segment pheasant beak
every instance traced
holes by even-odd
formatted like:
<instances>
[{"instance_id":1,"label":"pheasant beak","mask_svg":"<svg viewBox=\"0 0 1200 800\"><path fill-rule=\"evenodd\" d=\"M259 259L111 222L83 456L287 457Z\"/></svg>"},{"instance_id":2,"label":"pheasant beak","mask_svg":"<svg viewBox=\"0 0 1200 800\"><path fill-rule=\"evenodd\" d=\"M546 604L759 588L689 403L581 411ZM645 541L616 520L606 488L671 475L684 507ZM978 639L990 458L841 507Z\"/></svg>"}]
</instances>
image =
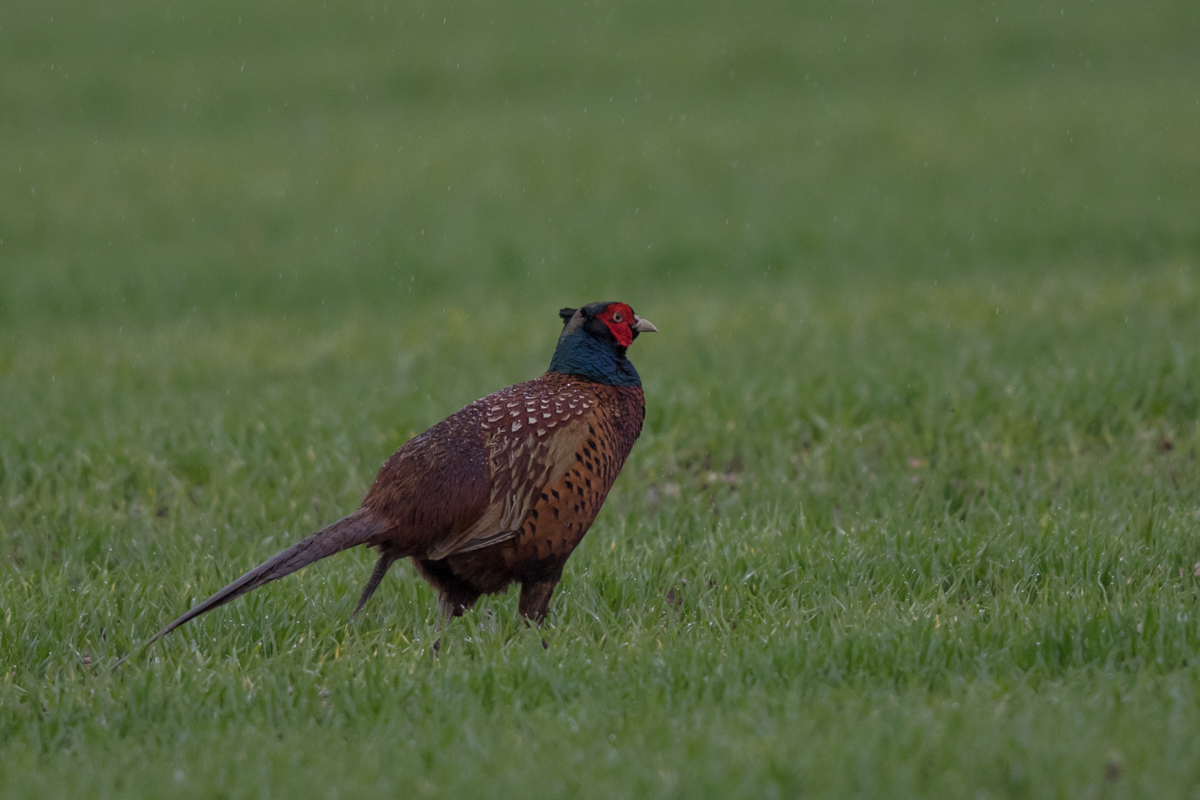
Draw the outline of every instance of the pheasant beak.
<instances>
[{"instance_id":1,"label":"pheasant beak","mask_svg":"<svg viewBox=\"0 0 1200 800\"><path fill-rule=\"evenodd\" d=\"M634 322L631 329L640 333L657 332L657 328L654 324L647 320L634 315Z\"/></svg>"}]
</instances>

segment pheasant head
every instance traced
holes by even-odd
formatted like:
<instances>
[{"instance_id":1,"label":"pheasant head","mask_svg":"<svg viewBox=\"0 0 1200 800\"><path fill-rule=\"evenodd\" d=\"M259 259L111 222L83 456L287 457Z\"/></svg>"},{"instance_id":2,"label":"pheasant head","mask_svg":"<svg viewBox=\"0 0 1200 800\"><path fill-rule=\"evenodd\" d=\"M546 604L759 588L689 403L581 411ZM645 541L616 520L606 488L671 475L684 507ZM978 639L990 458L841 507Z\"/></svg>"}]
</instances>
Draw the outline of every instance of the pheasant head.
<instances>
[{"instance_id":1,"label":"pheasant head","mask_svg":"<svg viewBox=\"0 0 1200 800\"><path fill-rule=\"evenodd\" d=\"M657 332L657 328L650 322L637 316L628 304L617 302L597 302L577 309L565 308L558 313L565 323L548 371L557 373L575 375L608 385L640 385L640 378L636 370L626 357L627 349L640 333Z\"/></svg>"}]
</instances>

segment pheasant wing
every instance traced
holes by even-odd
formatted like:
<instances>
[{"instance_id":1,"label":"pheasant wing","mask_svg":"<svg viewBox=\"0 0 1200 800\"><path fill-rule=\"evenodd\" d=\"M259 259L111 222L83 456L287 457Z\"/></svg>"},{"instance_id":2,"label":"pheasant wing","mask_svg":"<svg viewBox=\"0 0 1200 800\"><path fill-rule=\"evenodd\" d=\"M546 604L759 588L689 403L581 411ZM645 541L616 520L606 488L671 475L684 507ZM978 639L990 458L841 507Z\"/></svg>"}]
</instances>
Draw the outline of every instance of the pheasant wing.
<instances>
[{"instance_id":1,"label":"pheasant wing","mask_svg":"<svg viewBox=\"0 0 1200 800\"><path fill-rule=\"evenodd\" d=\"M544 488L561 478L575 460L576 454L588 435L588 419L595 411L596 399L578 380L555 380L561 376L547 376L514 386L483 399L478 404L483 415L480 425L486 452L490 491L487 505L473 524L435 544L423 555L435 561L454 554L480 549L512 538Z\"/></svg>"}]
</instances>

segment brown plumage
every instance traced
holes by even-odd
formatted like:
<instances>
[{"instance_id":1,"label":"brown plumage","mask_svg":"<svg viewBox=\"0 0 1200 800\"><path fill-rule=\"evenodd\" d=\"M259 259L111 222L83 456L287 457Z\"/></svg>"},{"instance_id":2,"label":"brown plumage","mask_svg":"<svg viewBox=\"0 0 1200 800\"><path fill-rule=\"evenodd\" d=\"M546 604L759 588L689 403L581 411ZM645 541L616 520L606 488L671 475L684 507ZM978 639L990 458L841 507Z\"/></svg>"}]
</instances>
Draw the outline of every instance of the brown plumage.
<instances>
[{"instance_id":1,"label":"brown plumage","mask_svg":"<svg viewBox=\"0 0 1200 800\"><path fill-rule=\"evenodd\" d=\"M365 605L390 567L398 559L412 557L419 573L438 591L443 618L460 615L482 595L504 591L510 583L520 582L519 613L533 621L542 621L566 561L590 527L641 430L645 409L640 379L624 353L639 333L657 330L622 303L595 303L580 309L562 309L564 327L549 371L539 378L504 389L472 403L400 447L383 466L358 510L266 561L156 633L147 644L208 611L327 556L364 543L381 553L354 613Z\"/></svg>"}]
</instances>

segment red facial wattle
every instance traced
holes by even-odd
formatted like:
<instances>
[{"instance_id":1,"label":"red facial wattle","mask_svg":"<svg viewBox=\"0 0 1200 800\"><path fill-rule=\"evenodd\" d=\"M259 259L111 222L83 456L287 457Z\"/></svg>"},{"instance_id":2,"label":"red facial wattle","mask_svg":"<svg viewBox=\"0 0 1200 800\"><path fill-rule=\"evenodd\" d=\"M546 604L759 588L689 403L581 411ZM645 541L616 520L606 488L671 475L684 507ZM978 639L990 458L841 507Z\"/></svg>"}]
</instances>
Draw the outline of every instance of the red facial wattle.
<instances>
[{"instance_id":1,"label":"red facial wattle","mask_svg":"<svg viewBox=\"0 0 1200 800\"><path fill-rule=\"evenodd\" d=\"M598 316L607 326L619 344L623 347L629 347L633 341L633 333L632 326L636 317L631 308L623 303L615 303L610 305Z\"/></svg>"}]
</instances>

